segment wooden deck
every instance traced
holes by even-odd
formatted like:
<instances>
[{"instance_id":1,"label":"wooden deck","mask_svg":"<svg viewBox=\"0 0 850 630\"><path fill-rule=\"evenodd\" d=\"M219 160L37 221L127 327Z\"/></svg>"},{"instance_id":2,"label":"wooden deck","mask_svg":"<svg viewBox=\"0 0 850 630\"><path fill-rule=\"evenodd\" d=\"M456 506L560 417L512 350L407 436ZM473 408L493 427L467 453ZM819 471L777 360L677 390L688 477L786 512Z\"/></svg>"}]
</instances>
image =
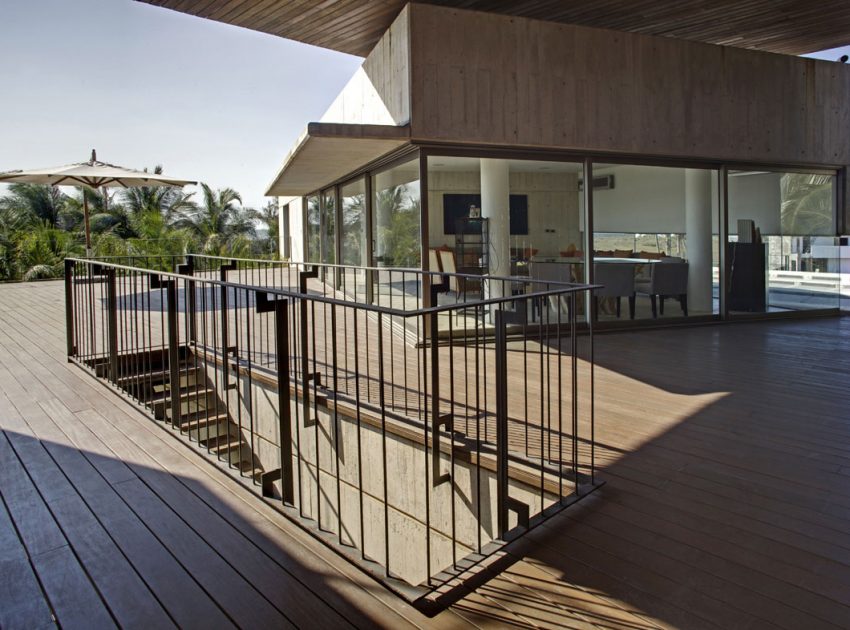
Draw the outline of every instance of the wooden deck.
<instances>
[{"instance_id":1,"label":"wooden deck","mask_svg":"<svg viewBox=\"0 0 850 630\"><path fill-rule=\"evenodd\" d=\"M381 627L770 628L850 628L850 318L616 334L597 337L597 420L601 474L608 484L591 498L547 522L511 550L515 561L506 571L433 619L426 618L298 528L90 375L65 361L62 284L44 283L0 285L0 627L162 627Z\"/></svg>"}]
</instances>

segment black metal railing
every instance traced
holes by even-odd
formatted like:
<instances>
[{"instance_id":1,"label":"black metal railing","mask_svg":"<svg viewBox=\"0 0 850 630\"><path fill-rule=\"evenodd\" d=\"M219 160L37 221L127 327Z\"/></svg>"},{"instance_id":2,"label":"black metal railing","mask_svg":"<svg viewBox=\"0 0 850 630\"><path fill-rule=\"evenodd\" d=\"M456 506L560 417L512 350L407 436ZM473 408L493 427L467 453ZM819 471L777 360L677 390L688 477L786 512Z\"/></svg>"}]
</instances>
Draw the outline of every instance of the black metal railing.
<instances>
[{"instance_id":1,"label":"black metal railing","mask_svg":"<svg viewBox=\"0 0 850 630\"><path fill-rule=\"evenodd\" d=\"M157 418L225 463L293 519L409 599L434 598L438 587L459 579L497 549L596 488L592 328L580 329L581 310L594 287L516 278L478 277L403 269L367 268L188 256L184 258L144 262L146 269L117 259L67 260L65 277L69 358L125 391Z\"/></svg>"}]
</instances>

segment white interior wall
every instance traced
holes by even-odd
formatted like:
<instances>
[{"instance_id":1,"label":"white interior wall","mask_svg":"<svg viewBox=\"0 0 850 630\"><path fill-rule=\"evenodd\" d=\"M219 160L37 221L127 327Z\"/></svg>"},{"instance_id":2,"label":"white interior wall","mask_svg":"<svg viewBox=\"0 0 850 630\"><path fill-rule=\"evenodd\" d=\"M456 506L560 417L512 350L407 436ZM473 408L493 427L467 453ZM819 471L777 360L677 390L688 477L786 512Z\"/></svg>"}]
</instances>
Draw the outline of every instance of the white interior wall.
<instances>
[{"instance_id":1,"label":"white interior wall","mask_svg":"<svg viewBox=\"0 0 850 630\"><path fill-rule=\"evenodd\" d=\"M289 203L289 211L291 246L291 253L290 260L293 262L305 262L304 241L304 228L303 224L304 216L304 197L281 197L279 200L279 206ZM280 231L282 236L283 230Z\"/></svg>"},{"instance_id":2,"label":"white interior wall","mask_svg":"<svg viewBox=\"0 0 850 630\"><path fill-rule=\"evenodd\" d=\"M610 167L594 167L593 176L614 174L614 188L605 190L594 190L593 208L594 212L594 231L599 232L651 233L685 233L685 169L654 167L638 165L619 165Z\"/></svg>"},{"instance_id":3,"label":"white interior wall","mask_svg":"<svg viewBox=\"0 0 850 630\"><path fill-rule=\"evenodd\" d=\"M729 217L729 234L737 234L737 219L752 219L763 235L777 235L781 233L781 173L759 173L757 174L730 174L728 179Z\"/></svg>"},{"instance_id":4,"label":"white interior wall","mask_svg":"<svg viewBox=\"0 0 850 630\"><path fill-rule=\"evenodd\" d=\"M511 236L511 246L538 248L539 255L556 256L572 242L580 250L578 175L573 173L547 173L513 172L510 176L510 194L524 194L528 196L528 212L529 234ZM429 243L431 247L455 246L455 236L443 233L443 195L447 193L454 194L480 194L480 171L430 171L428 177L428 203L430 221L429 230Z\"/></svg>"}]
</instances>

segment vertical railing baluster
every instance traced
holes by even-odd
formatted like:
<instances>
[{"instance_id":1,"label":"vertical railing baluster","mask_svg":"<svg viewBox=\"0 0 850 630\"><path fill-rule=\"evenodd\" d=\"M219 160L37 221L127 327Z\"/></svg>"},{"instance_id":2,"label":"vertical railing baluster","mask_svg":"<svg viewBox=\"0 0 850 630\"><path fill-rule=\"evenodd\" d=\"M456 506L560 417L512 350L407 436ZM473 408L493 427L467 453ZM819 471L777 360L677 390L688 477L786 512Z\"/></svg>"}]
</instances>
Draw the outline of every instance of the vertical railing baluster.
<instances>
[{"instance_id":1,"label":"vertical railing baluster","mask_svg":"<svg viewBox=\"0 0 850 630\"><path fill-rule=\"evenodd\" d=\"M168 279L165 283L167 307L168 347L168 353L170 388L171 423L173 428L179 427L181 420L180 390L179 383L180 358L178 318L177 289L177 282L173 279Z\"/></svg>"},{"instance_id":2,"label":"vertical railing baluster","mask_svg":"<svg viewBox=\"0 0 850 630\"><path fill-rule=\"evenodd\" d=\"M115 268L108 268L105 270L107 285L107 340L110 380L117 385L119 380L118 334L117 301L116 272Z\"/></svg>"},{"instance_id":3,"label":"vertical railing baluster","mask_svg":"<svg viewBox=\"0 0 850 630\"><path fill-rule=\"evenodd\" d=\"M507 346L506 325L504 319L504 312L498 307L495 311L495 375L496 397L496 447L497 507L497 533L500 538L508 531L508 443L507 414Z\"/></svg>"},{"instance_id":4,"label":"vertical railing baluster","mask_svg":"<svg viewBox=\"0 0 850 630\"><path fill-rule=\"evenodd\" d=\"M65 300L66 322L66 340L67 358L69 362L76 356L75 322L74 311L74 289L73 276L75 265L75 261L71 259L65 259L64 264L64 278Z\"/></svg>"},{"instance_id":5,"label":"vertical railing baluster","mask_svg":"<svg viewBox=\"0 0 850 630\"><path fill-rule=\"evenodd\" d=\"M280 450L282 477L282 501L294 506L294 485L292 439L291 398L289 365L288 312L288 300L278 298L275 302L275 333L277 364Z\"/></svg>"}]
</instances>

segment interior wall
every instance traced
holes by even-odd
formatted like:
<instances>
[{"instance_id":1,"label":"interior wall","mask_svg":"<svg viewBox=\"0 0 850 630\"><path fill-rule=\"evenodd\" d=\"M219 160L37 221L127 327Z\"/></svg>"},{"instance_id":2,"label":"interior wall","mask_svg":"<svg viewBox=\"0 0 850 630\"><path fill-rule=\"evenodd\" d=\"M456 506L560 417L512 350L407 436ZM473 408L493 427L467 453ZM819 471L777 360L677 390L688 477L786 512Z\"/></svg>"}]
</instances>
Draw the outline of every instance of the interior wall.
<instances>
[{"instance_id":1,"label":"interior wall","mask_svg":"<svg viewBox=\"0 0 850 630\"><path fill-rule=\"evenodd\" d=\"M279 200L279 205L289 204L289 232L291 239L291 244L290 261L295 262L305 262L304 241L304 227L303 223L305 206L303 197L281 197Z\"/></svg>"},{"instance_id":2,"label":"interior wall","mask_svg":"<svg viewBox=\"0 0 850 630\"><path fill-rule=\"evenodd\" d=\"M572 242L580 250L578 175L571 173L535 173L511 172L510 177L510 194L527 194L529 234L511 236L512 246L533 247L539 249L539 255L556 256ZM455 246L455 235L443 233L443 194L480 194L480 173L476 171L428 171L428 204L430 221L429 230L429 247Z\"/></svg>"},{"instance_id":3,"label":"interior wall","mask_svg":"<svg viewBox=\"0 0 850 630\"><path fill-rule=\"evenodd\" d=\"M610 189L594 189L594 228L596 232L673 233L685 233L685 169L656 167L637 165L618 165L609 167L593 167L593 177L612 174L614 178L614 187Z\"/></svg>"},{"instance_id":4,"label":"interior wall","mask_svg":"<svg viewBox=\"0 0 850 630\"><path fill-rule=\"evenodd\" d=\"M728 181L729 216L729 234L737 236L737 219L753 219L756 227L765 235L777 235L781 233L781 173L735 174L730 174Z\"/></svg>"}]
</instances>

